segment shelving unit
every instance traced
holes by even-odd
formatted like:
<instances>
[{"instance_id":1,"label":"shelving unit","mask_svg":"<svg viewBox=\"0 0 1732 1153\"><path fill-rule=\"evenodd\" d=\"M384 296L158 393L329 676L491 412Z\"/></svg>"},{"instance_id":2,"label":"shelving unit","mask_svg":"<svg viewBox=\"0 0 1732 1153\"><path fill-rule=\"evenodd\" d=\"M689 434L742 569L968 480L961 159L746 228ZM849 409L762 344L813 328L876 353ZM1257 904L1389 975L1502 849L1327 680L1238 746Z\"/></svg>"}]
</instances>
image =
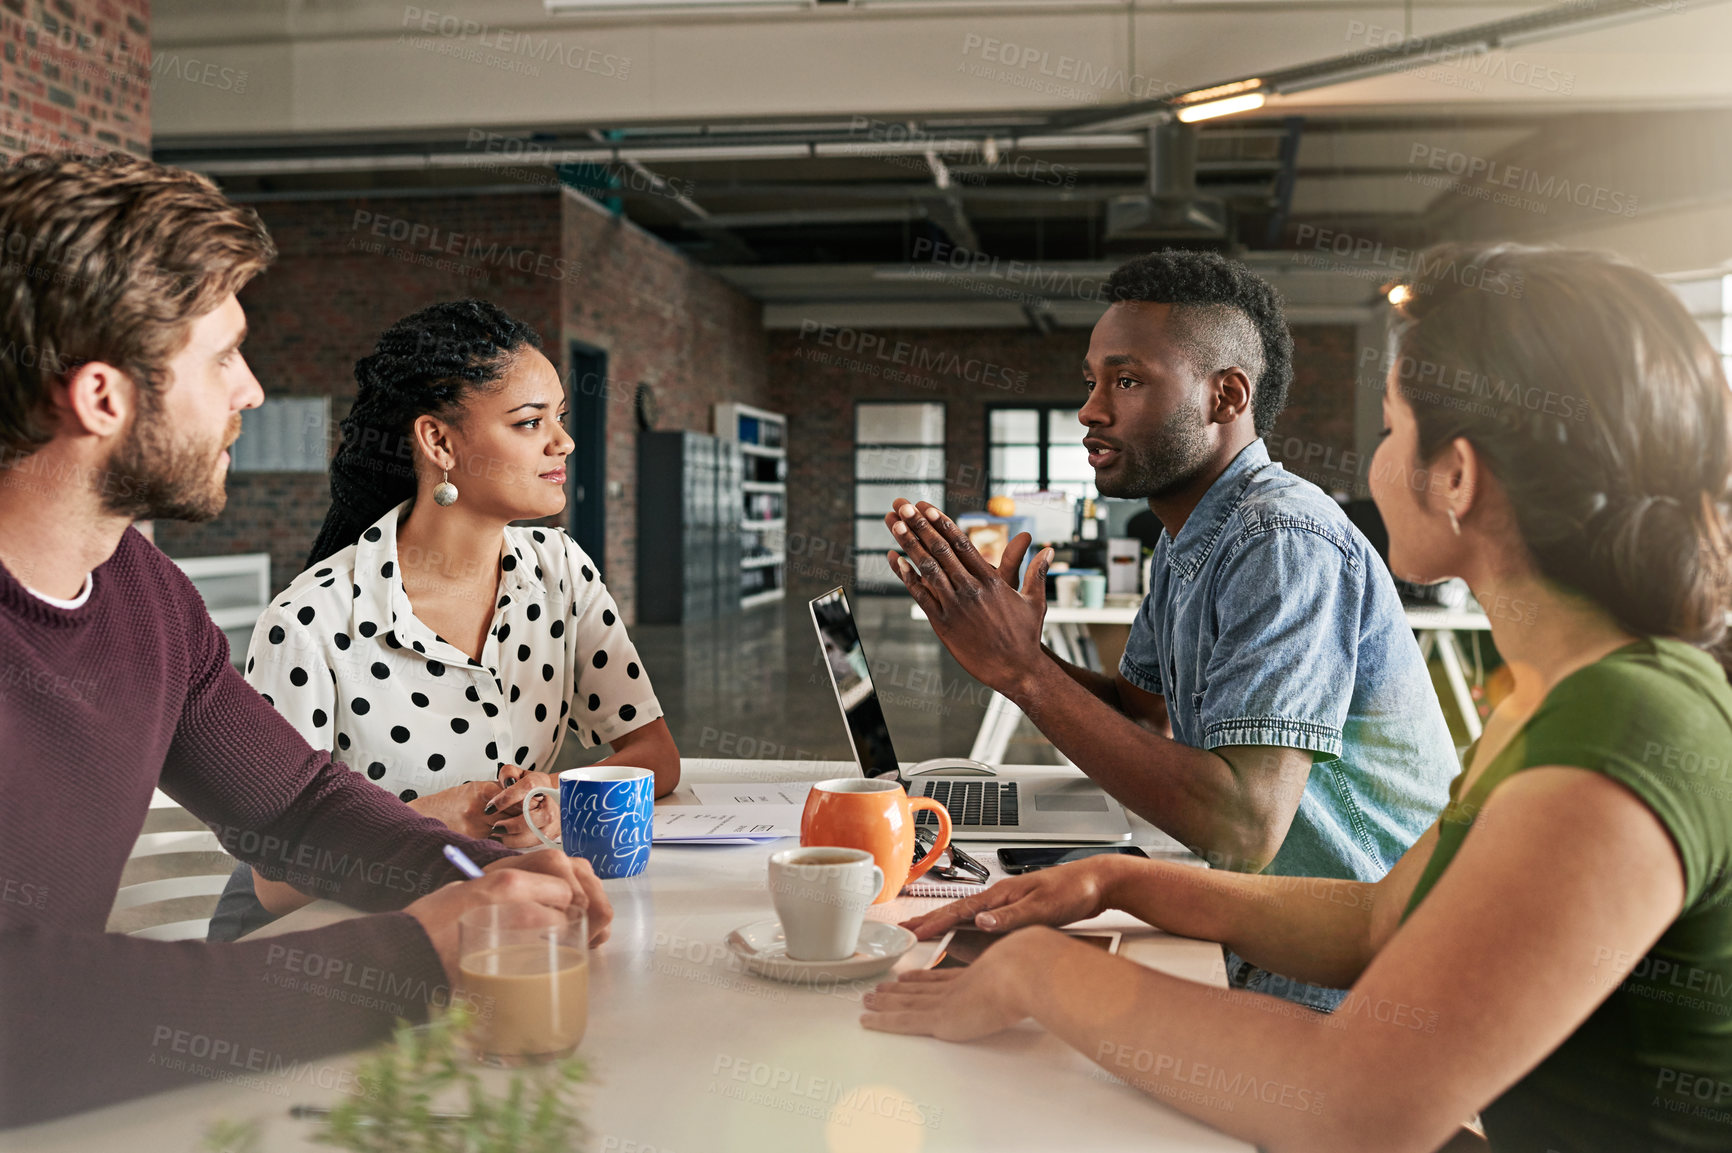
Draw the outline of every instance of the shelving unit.
<instances>
[{"instance_id":1,"label":"shelving unit","mask_svg":"<svg viewBox=\"0 0 1732 1153\"><path fill-rule=\"evenodd\" d=\"M715 430L718 437L738 443L743 470L741 486L740 557L741 606L746 607L784 599L786 579L786 416L744 404L728 402L715 405Z\"/></svg>"},{"instance_id":2,"label":"shelving unit","mask_svg":"<svg viewBox=\"0 0 1732 1153\"><path fill-rule=\"evenodd\" d=\"M638 550L638 620L642 623L693 623L728 615L740 609L739 510L741 506L740 480L742 459L736 444L719 437L689 431L647 431L639 433Z\"/></svg>"}]
</instances>

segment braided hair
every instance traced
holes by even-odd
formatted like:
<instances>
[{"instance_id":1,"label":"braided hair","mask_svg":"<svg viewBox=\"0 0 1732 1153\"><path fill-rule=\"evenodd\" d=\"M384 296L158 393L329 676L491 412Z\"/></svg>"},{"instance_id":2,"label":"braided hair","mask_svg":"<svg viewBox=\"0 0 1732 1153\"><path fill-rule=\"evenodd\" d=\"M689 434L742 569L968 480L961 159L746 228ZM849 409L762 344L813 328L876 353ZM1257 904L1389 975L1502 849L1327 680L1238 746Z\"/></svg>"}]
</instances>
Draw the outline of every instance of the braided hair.
<instances>
[{"instance_id":1,"label":"braided hair","mask_svg":"<svg viewBox=\"0 0 1732 1153\"><path fill-rule=\"evenodd\" d=\"M348 416L341 422L342 442L330 466L332 503L305 565L309 568L355 542L363 531L392 508L417 494L413 425L422 414L448 419L458 412L471 388L487 388L500 380L523 347L541 348L537 332L489 302L470 299L432 305L396 322L380 336L373 352L354 364L358 393Z\"/></svg>"}]
</instances>

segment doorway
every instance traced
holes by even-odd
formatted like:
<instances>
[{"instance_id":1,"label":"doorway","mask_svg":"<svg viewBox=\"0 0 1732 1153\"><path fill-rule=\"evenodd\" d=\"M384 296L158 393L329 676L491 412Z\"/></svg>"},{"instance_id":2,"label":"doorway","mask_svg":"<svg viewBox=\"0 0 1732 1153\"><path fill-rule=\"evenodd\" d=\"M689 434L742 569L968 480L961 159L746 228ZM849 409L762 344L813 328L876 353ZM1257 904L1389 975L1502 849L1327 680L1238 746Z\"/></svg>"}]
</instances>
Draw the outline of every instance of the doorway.
<instances>
[{"instance_id":1,"label":"doorway","mask_svg":"<svg viewBox=\"0 0 1732 1153\"><path fill-rule=\"evenodd\" d=\"M611 385L607 376L608 357L604 350L573 340L569 347L571 371L570 401L570 433L575 443L568 467L570 502L570 534L606 576L606 518L605 514L607 422Z\"/></svg>"}]
</instances>

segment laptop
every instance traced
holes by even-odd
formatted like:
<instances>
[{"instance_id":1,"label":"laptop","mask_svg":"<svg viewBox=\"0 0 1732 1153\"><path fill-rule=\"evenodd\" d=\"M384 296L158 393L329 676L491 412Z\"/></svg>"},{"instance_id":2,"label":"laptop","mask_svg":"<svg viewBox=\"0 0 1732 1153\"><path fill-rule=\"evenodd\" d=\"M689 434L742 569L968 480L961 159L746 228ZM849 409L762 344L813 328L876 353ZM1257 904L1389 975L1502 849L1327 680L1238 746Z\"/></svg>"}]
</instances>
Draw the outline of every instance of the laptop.
<instances>
[{"instance_id":1,"label":"laptop","mask_svg":"<svg viewBox=\"0 0 1732 1153\"><path fill-rule=\"evenodd\" d=\"M1016 774L960 758L940 758L905 773L898 762L849 601L841 586L809 601L811 615L820 640L829 677L859 766L867 777L897 780L912 797L929 796L944 805L952 820L953 838L959 841L1113 843L1129 841L1132 834L1123 806L1087 779L1041 778L1018 779ZM917 825L937 825L937 819L930 811L916 813Z\"/></svg>"}]
</instances>

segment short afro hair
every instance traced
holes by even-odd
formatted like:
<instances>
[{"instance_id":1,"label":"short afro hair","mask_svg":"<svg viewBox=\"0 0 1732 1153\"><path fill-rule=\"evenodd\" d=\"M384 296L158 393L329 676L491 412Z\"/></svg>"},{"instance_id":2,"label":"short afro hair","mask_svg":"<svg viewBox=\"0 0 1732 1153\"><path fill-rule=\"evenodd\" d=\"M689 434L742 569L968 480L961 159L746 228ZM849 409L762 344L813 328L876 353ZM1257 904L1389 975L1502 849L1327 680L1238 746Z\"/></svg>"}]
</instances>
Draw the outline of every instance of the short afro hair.
<instances>
[{"instance_id":1,"label":"short afro hair","mask_svg":"<svg viewBox=\"0 0 1732 1153\"><path fill-rule=\"evenodd\" d=\"M1252 406L1255 429L1259 437L1270 433L1285 406L1292 379L1292 340L1277 291L1245 265L1212 252L1169 250L1138 257L1116 269L1105 284L1108 301L1172 304L1177 339L1197 370L1206 374L1235 363L1245 371L1253 386Z\"/></svg>"}]
</instances>

